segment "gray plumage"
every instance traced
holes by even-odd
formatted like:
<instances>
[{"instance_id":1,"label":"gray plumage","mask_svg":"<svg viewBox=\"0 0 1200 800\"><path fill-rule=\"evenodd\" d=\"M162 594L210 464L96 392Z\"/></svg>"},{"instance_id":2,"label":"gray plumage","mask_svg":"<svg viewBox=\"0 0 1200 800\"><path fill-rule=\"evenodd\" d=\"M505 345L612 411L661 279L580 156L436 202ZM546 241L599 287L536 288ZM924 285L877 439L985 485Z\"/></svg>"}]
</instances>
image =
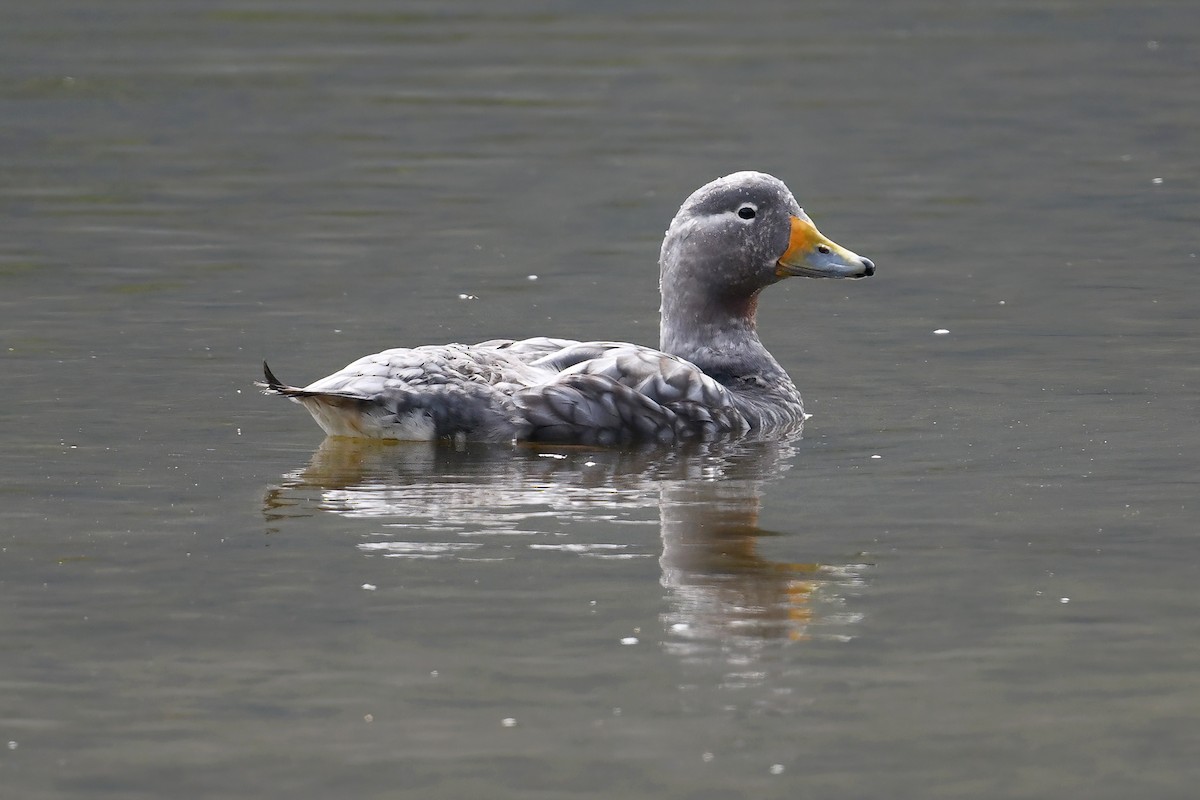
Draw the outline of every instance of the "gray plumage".
<instances>
[{"instance_id":1,"label":"gray plumage","mask_svg":"<svg viewBox=\"0 0 1200 800\"><path fill-rule=\"evenodd\" d=\"M264 365L264 393L284 395L305 406L329 436L421 440L452 438L480 441L526 440L611 444L639 441L667 442L798 429L805 416L800 395L785 371L763 346L755 330L756 300L761 289L791 275L858 278L873 274L874 264L821 236L782 182L764 173L742 172L717 180L696 191L680 208L665 236L660 256L661 325L659 350L633 344L541 338L394 349L363 357L337 372L303 388L285 385Z\"/></svg>"}]
</instances>

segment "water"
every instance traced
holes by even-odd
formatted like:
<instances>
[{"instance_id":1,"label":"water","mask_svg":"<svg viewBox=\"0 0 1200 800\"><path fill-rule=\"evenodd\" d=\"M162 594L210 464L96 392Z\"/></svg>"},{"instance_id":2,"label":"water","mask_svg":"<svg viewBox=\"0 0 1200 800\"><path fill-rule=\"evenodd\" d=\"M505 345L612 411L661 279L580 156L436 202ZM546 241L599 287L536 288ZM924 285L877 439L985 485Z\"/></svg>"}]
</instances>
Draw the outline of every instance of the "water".
<instances>
[{"instance_id":1,"label":"water","mask_svg":"<svg viewBox=\"0 0 1200 800\"><path fill-rule=\"evenodd\" d=\"M848 3L577 7L539 3L391 5L363 0L352 4L68 3L10 8L0 29L0 335L3 389L0 524L0 782L13 797L877 797L1192 797L1197 779L1200 629L1195 616L1197 458L1196 233L1200 212L1194 93L1200 13L1187 3ZM703 181L745 167L785 178L825 233L880 265L869 282L787 281L763 298L763 338L796 379L814 416L800 440L671 451L328 446L303 410L252 390L262 357L286 380L305 383L379 347L538 334L656 341L657 244L678 203Z\"/></svg>"}]
</instances>

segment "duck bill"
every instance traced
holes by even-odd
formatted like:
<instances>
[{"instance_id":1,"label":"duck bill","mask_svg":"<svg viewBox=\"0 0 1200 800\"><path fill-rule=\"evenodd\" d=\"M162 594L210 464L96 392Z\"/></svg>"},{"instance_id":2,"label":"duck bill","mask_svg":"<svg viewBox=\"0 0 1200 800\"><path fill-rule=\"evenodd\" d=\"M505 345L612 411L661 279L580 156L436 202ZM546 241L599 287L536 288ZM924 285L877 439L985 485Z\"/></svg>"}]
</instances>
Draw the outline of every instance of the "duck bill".
<instances>
[{"instance_id":1,"label":"duck bill","mask_svg":"<svg viewBox=\"0 0 1200 800\"><path fill-rule=\"evenodd\" d=\"M779 278L798 276L824 278L863 278L874 274L875 268L873 262L837 244L820 233L810 220L792 215L788 247L777 262L775 274Z\"/></svg>"}]
</instances>

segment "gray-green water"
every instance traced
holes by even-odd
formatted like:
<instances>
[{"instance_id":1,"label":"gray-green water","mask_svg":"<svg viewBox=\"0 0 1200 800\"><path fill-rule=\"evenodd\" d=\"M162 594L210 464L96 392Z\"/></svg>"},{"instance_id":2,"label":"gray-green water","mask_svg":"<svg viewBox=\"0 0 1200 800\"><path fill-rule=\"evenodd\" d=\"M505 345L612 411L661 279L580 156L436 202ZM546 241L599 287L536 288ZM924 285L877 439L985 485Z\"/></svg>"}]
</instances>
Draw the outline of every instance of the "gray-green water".
<instances>
[{"instance_id":1,"label":"gray-green water","mask_svg":"<svg viewBox=\"0 0 1200 800\"><path fill-rule=\"evenodd\" d=\"M260 798L1193 797L1200 774L1200 640L1196 498L1200 474L1198 304L1200 7L1183 2L618 3L113 3L15 4L3 12L0 42L0 784L11 798ZM759 318L765 341L796 379L814 416L798 441L660 452L329 446L303 410L252 390L264 356L284 379L305 383L381 347L538 334L656 342L658 240L679 202L704 181L743 167L785 179L826 234L880 265L870 282L789 281L768 292Z\"/></svg>"}]
</instances>

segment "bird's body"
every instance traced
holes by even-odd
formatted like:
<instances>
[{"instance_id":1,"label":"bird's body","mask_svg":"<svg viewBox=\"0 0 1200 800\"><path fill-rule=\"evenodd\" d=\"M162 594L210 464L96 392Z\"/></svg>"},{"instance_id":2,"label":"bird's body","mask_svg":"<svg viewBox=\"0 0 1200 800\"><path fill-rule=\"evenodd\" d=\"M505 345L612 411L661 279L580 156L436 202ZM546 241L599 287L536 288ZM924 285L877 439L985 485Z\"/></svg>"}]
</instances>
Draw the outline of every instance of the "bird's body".
<instances>
[{"instance_id":1,"label":"bird's body","mask_svg":"<svg viewBox=\"0 0 1200 800\"><path fill-rule=\"evenodd\" d=\"M583 342L561 339L494 340L473 345L451 344L387 350L361 359L304 388L286 386L266 368L265 392L287 396L304 405L328 435L397 440L554 441L605 444L639 441L664 441L796 430L805 417L799 391L757 337L754 317L759 290L791 274L819 277L863 277L874 273L874 264L822 237L781 182L763 173L734 173L702 187L685 202L666 234L660 259L662 304L660 349L619 342Z\"/></svg>"}]
</instances>

